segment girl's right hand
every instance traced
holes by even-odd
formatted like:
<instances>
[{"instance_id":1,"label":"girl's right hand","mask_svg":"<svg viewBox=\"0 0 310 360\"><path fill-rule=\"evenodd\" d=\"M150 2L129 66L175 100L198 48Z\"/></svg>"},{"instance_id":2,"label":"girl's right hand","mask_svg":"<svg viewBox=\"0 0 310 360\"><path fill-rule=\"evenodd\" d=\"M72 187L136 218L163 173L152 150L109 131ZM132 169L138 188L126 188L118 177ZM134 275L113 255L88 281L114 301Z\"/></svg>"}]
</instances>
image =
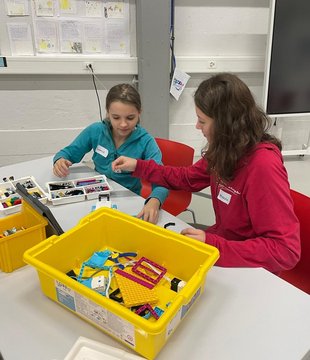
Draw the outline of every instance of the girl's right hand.
<instances>
[{"instance_id":1,"label":"girl's right hand","mask_svg":"<svg viewBox=\"0 0 310 360\"><path fill-rule=\"evenodd\" d=\"M69 175L69 167L73 164L68 160L63 158L59 158L54 164L53 169L54 176L55 175L58 177L65 177Z\"/></svg>"},{"instance_id":2,"label":"girl's right hand","mask_svg":"<svg viewBox=\"0 0 310 360\"><path fill-rule=\"evenodd\" d=\"M131 158L123 156L120 156L120 157L113 161L112 164L112 170L115 172L128 171L132 172L136 169L137 161L136 159Z\"/></svg>"}]
</instances>

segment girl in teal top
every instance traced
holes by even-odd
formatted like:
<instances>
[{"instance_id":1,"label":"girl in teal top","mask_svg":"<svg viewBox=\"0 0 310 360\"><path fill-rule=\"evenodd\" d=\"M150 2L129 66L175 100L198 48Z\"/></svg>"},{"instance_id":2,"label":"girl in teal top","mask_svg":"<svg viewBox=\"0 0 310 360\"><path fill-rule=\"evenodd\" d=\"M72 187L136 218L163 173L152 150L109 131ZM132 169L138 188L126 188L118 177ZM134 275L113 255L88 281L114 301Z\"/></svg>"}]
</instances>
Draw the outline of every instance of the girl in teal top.
<instances>
[{"instance_id":1,"label":"girl in teal top","mask_svg":"<svg viewBox=\"0 0 310 360\"><path fill-rule=\"evenodd\" d=\"M107 95L106 102L106 119L102 122L96 122L85 128L70 145L59 151L54 157L54 164L53 171L56 176L61 177L66 177L69 173L69 168L72 164L80 162L85 154L93 150L93 154L92 158L95 166L95 170L140 195L141 187L141 183L139 179L131 177L131 173L116 173L112 171L111 164L115 159L122 155L135 158L144 159L151 159L161 164L162 154L154 138L143 128L139 124L139 119L141 112L141 102L139 93L129 84L120 84L111 88ZM137 216L145 220L156 224L158 220L160 206L162 205L168 194L168 190L164 187L153 185L152 191L143 208Z\"/></svg>"}]
</instances>

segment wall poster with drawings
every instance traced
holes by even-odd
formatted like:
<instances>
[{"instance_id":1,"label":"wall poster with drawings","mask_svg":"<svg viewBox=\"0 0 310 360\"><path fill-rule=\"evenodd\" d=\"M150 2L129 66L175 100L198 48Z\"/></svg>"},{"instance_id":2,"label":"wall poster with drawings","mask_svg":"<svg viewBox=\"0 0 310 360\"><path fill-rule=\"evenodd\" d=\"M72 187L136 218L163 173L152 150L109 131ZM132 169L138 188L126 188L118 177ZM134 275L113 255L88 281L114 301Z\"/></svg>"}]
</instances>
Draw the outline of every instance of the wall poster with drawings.
<instances>
[{"instance_id":1,"label":"wall poster with drawings","mask_svg":"<svg viewBox=\"0 0 310 360\"><path fill-rule=\"evenodd\" d=\"M83 54L87 55L114 54L130 55L130 33L129 0L112 1L102 0L4 0L0 8L1 29L0 34L0 55L10 56L39 55Z\"/></svg>"}]
</instances>

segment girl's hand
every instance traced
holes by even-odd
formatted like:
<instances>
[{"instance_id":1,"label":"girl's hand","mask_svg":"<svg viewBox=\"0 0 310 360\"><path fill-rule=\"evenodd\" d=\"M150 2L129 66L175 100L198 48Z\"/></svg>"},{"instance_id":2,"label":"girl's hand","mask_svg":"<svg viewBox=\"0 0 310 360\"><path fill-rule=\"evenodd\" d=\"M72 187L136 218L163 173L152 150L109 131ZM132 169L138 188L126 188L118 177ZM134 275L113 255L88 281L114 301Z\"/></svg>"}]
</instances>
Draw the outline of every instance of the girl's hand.
<instances>
[{"instance_id":1,"label":"girl's hand","mask_svg":"<svg viewBox=\"0 0 310 360\"><path fill-rule=\"evenodd\" d=\"M113 161L111 167L112 165L112 170L115 172L128 171L133 172L135 169L137 164L137 160L135 159L123 156L120 156L120 157Z\"/></svg>"},{"instance_id":2,"label":"girl's hand","mask_svg":"<svg viewBox=\"0 0 310 360\"><path fill-rule=\"evenodd\" d=\"M181 231L181 234L189 237L202 242L205 242L206 238L206 235L204 231L199 229L190 228L186 228Z\"/></svg>"},{"instance_id":3,"label":"girl's hand","mask_svg":"<svg viewBox=\"0 0 310 360\"><path fill-rule=\"evenodd\" d=\"M73 164L68 160L63 158L59 158L54 164L53 169L54 176L55 175L58 177L65 177L69 175L69 167Z\"/></svg>"},{"instance_id":4,"label":"girl's hand","mask_svg":"<svg viewBox=\"0 0 310 360\"><path fill-rule=\"evenodd\" d=\"M149 222L155 224L158 222L160 206L160 201L156 198L151 198L144 206L140 213L137 216L137 217Z\"/></svg>"}]
</instances>

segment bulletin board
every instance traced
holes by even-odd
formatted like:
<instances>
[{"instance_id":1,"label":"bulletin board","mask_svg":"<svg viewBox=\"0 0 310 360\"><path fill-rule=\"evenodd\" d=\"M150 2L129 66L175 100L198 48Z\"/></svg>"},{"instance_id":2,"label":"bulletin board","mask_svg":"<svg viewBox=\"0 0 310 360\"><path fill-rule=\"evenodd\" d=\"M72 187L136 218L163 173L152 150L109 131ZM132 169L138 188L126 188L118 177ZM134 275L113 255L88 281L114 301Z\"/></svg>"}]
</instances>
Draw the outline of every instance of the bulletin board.
<instances>
[{"instance_id":1,"label":"bulletin board","mask_svg":"<svg viewBox=\"0 0 310 360\"><path fill-rule=\"evenodd\" d=\"M133 0L108 1L104 0L1 0L0 5L0 54L7 57L9 61L24 58L28 60L50 61L49 68L52 63L51 59L56 59L56 67L62 59L73 62L89 57L105 59L118 58L130 58L135 56L131 41L135 34L135 25L132 18L132 10Z\"/></svg>"}]
</instances>

